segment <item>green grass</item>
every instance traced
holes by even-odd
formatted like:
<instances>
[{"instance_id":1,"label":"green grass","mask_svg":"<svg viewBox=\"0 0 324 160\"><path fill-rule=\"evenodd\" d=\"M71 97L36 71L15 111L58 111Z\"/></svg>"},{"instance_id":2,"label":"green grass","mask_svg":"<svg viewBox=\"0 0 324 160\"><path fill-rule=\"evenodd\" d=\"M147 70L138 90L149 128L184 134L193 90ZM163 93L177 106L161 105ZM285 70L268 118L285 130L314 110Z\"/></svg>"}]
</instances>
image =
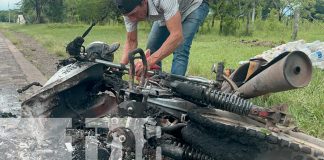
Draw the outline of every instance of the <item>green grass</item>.
<instances>
[{"instance_id":1,"label":"green grass","mask_svg":"<svg viewBox=\"0 0 324 160\"><path fill-rule=\"evenodd\" d=\"M212 78L210 72L212 64L222 61L225 61L227 68L235 68L239 66L238 62L246 60L271 48L270 47L258 46L252 46L249 44L243 44L239 41L243 39L248 40L270 41L278 44L282 42L289 42L291 35L291 23L287 27L283 24L266 22L257 22L255 26L255 31L251 37L239 36L242 30L235 36L221 36L218 34L217 22L215 28L210 28L207 23L201 28L200 32L195 38L191 49L190 62L188 70L188 75L194 75L203 76L208 78ZM278 104L288 104L290 107L289 111L294 117L299 127L305 132L324 139L324 71L315 69L313 73L313 78L309 86L305 88L280 93L272 94L267 98L259 98L253 99L253 102L261 106L270 106ZM9 31L16 31L25 33L33 37L47 48L50 52L59 56L67 56L65 52L65 46L72 40L83 33L87 29L88 25L54 24L30 25L16 25L0 24L0 26L13 41L14 39ZM85 43L87 44L93 41L103 41L108 43L119 42L123 45L125 38L125 33L123 25L106 25L104 26L96 26L88 36ZM310 42L317 40L324 41L324 23L311 23L305 22L300 25L300 30L298 38ZM139 47L145 48L149 29L149 24L144 24L140 26L139 35ZM163 70L170 71L172 56L170 56L164 60ZM122 49L119 49L116 55L115 63L119 61Z\"/></svg>"}]
</instances>

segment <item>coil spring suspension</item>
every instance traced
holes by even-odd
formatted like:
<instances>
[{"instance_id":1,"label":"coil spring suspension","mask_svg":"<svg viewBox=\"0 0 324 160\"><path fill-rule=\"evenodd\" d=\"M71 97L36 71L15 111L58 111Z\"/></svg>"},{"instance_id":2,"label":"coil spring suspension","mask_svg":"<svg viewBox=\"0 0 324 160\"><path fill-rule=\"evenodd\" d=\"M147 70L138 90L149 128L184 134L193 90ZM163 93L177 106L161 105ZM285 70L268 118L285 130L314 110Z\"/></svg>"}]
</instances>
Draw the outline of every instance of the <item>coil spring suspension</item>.
<instances>
[{"instance_id":1,"label":"coil spring suspension","mask_svg":"<svg viewBox=\"0 0 324 160\"><path fill-rule=\"evenodd\" d=\"M204 102L214 106L218 109L219 109L242 115L248 115L250 112L252 108L252 103L235 95L214 90L208 89L207 91L206 89L203 95L204 97L203 101L206 101Z\"/></svg>"},{"instance_id":2,"label":"coil spring suspension","mask_svg":"<svg viewBox=\"0 0 324 160\"><path fill-rule=\"evenodd\" d=\"M184 144L175 140L170 141L172 142L169 141L169 145L170 145L174 146L169 148L177 147L179 150L179 147L182 151L182 158L180 159L193 160L214 160L211 157L203 153L199 150L192 147L186 144Z\"/></svg>"},{"instance_id":3,"label":"coil spring suspension","mask_svg":"<svg viewBox=\"0 0 324 160\"><path fill-rule=\"evenodd\" d=\"M207 88L188 83L176 81L171 84L173 91L175 91L182 98L192 102L201 104L206 105L211 105L215 107L216 109L220 109L223 110L242 115L248 115L251 111L253 104L250 102L235 95L227 93L221 92L211 88Z\"/></svg>"}]
</instances>

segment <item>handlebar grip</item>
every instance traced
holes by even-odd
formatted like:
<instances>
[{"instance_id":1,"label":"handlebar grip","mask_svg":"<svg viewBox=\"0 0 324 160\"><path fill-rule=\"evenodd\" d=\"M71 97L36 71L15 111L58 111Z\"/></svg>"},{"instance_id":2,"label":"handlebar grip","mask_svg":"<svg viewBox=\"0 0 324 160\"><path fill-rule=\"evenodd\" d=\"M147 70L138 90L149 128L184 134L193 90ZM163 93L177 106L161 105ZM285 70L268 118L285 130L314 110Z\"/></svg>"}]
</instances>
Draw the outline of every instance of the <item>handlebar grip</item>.
<instances>
[{"instance_id":1,"label":"handlebar grip","mask_svg":"<svg viewBox=\"0 0 324 160\"><path fill-rule=\"evenodd\" d=\"M73 41L68 44L66 48L66 52L73 56L79 56L81 51L82 43L83 45L84 39L81 37L76 37Z\"/></svg>"},{"instance_id":2,"label":"handlebar grip","mask_svg":"<svg viewBox=\"0 0 324 160\"><path fill-rule=\"evenodd\" d=\"M96 23L94 23L96 22L92 23L90 27L83 33L82 38L85 38L92 29L94 25L95 27Z\"/></svg>"}]
</instances>

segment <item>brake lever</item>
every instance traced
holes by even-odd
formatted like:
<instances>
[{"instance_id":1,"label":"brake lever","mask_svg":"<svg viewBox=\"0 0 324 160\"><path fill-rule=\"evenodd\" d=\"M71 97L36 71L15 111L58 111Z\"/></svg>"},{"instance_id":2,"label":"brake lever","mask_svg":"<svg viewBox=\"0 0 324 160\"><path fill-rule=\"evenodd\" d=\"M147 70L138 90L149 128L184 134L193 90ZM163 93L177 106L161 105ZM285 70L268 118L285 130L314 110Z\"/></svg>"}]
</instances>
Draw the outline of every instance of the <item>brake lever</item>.
<instances>
[{"instance_id":1,"label":"brake lever","mask_svg":"<svg viewBox=\"0 0 324 160\"><path fill-rule=\"evenodd\" d=\"M94 62L98 63L103 64L109 67L118 69L123 71L127 71L127 74L130 74L128 73L130 68L130 66L129 65L119 64L118 64L111 62L99 59L95 59ZM154 75L157 73L151 70L149 70L148 69L147 74L151 74Z\"/></svg>"}]
</instances>

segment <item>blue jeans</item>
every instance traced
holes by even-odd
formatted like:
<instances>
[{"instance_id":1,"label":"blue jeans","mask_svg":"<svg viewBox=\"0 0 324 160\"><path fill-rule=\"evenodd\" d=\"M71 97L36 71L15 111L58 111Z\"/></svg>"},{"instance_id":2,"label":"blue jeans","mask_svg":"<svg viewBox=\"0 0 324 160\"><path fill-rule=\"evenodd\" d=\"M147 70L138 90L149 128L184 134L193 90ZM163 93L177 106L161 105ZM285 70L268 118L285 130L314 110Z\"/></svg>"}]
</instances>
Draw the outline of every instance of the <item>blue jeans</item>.
<instances>
[{"instance_id":1,"label":"blue jeans","mask_svg":"<svg viewBox=\"0 0 324 160\"><path fill-rule=\"evenodd\" d=\"M194 36L198 31L200 25L201 25L208 14L209 10L209 6L206 2L202 2L202 3L199 7L186 17L186 18L182 23L182 30L184 39L183 43L179 45L176 49L173 54L173 59L171 71L172 74L181 75L185 75L187 68L189 59L190 49ZM159 26L158 22L154 22L148 39L147 48L151 50L151 53L155 53L162 45L169 35L169 32L166 26ZM158 65L162 66L162 62L158 62Z\"/></svg>"}]
</instances>

